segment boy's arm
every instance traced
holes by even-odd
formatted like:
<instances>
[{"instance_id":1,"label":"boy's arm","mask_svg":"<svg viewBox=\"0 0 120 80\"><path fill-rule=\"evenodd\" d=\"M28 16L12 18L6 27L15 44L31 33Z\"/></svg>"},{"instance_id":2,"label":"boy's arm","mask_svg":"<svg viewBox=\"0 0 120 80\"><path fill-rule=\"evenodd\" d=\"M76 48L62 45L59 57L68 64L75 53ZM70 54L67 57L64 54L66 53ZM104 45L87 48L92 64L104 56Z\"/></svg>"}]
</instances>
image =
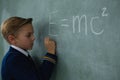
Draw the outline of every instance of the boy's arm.
<instances>
[{"instance_id":1,"label":"boy's arm","mask_svg":"<svg viewBox=\"0 0 120 80\"><path fill-rule=\"evenodd\" d=\"M49 80L49 79L51 75L55 64L56 64L57 58L56 54L55 53L56 46L54 41L49 39L49 37L45 38L45 39L44 43L48 53L43 57L43 63L41 65L41 72L43 73L41 73L45 80Z\"/></svg>"},{"instance_id":2,"label":"boy's arm","mask_svg":"<svg viewBox=\"0 0 120 80\"><path fill-rule=\"evenodd\" d=\"M55 65L57 60L57 56L50 53L48 53L43 57L43 61L41 65L40 70L42 76L44 80L49 80L52 74L54 66Z\"/></svg>"}]
</instances>

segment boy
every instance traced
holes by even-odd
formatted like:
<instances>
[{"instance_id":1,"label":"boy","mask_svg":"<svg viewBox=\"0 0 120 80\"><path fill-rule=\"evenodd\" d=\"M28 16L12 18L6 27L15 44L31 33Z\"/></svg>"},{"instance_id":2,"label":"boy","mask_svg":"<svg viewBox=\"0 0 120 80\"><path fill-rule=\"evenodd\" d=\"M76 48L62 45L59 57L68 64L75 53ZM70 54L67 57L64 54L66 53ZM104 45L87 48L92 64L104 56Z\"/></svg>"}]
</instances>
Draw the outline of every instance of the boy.
<instances>
[{"instance_id":1,"label":"boy","mask_svg":"<svg viewBox=\"0 0 120 80\"><path fill-rule=\"evenodd\" d=\"M38 71L35 66L35 65L28 52L27 51L32 49L35 38L33 34L34 32L32 24L32 18L27 18L29 19L18 17L10 17L10 18L6 20L6 21L2 23L1 28L2 34L5 39L10 45L10 47L8 51L4 57L2 63L2 67L1 72L2 76L2 80L49 80L53 69L54 65L56 62L57 57L56 56L55 51L56 45L55 47L55 42L51 40L47 37L48 38L45 38L44 42L48 52L44 57L43 61L40 68L40 73L38 73Z\"/></svg>"}]
</instances>

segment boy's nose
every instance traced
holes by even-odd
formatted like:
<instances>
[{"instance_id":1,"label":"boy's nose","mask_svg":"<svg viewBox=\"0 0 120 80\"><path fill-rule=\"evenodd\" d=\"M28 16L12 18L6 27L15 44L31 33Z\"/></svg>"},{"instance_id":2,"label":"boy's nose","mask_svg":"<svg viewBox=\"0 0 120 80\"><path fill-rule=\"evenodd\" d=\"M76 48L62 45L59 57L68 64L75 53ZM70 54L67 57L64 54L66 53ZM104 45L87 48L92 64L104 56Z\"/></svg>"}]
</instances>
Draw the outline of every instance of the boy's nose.
<instances>
[{"instance_id":1,"label":"boy's nose","mask_svg":"<svg viewBox=\"0 0 120 80\"><path fill-rule=\"evenodd\" d=\"M33 42L35 40L35 36L33 34L32 38Z\"/></svg>"},{"instance_id":2,"label":"boy's nose","mask_svg":"<svg viewBox=\"0 0 120 80\"><path fill-rule=\"evenodd\" d=\"M35 40L35 37L32 39Z\"/></svg>"}]
</instances>

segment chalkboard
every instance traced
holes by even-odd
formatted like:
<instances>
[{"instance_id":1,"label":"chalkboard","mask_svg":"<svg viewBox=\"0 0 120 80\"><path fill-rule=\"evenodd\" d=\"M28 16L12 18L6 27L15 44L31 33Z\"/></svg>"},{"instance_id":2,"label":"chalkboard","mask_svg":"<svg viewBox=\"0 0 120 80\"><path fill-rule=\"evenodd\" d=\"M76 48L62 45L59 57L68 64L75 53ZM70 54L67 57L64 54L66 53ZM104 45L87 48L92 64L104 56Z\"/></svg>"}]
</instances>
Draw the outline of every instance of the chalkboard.
<instances>
[{"instance_id":1,"label":"chalkboard","mask_svg":"<svg viewBox=\"0 0 120 80\"><path fill-rule=\"evenodd\" d=\"M51 80L120 80L120 48L120 1L118 0L33 0L18 0L20 1L12 0L14 1L1 0L2 4L1 20L5 20L7 18L11 16L31 17L33 18L33 22L35 33L36 39L34 47L32 51L31 52L33 57L37 62L35 63L39 64L39 62L42 57L45 53L46 52L43 43L45 36L49 36L54 40L55 40L57 44L57 48L58 62L52 75ZM3 44L4 46L8 46L4 43ZM4 50L7 50L6 47L4 47Z\"/></svg>"}]
</instances>

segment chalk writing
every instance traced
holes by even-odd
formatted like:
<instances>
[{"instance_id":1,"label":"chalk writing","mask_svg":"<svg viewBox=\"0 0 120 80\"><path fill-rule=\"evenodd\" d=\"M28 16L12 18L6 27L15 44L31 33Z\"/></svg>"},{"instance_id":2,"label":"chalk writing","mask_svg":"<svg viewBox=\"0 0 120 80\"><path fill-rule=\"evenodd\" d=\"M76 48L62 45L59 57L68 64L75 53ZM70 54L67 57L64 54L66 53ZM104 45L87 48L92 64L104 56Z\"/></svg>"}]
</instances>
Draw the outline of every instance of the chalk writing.
<instances>
[{"instance_id":1,"label":"chalk writing","mask_svg":"<svg viewBox=\"0 0 120 80\"><path fill-rule=\"evenodd\" d=\"M105 16L108 16L108 13L106 13L107 8L105 7L101 9L103 10L102 14L103 18Z\"/></svg>"},{"instance_id":2,"label":"chalk writing","mask_svg":"<svg viewBox=\"0 0 120 80\"><path fill-rule=\"evenodd\" d=\"M87 36L87 19L86 15L82 15L81 17L79 16L73 16L73 32L74 34L76 30L75 29L75 23L77 19L78 23L78 28L79 32L81 32L80 27L81 29L81 20L84 19L85 23L84 21L85 27L85 33Z\"/></svg>"},{"instance_id":3,"label":"chalk writing","mask_svg":"<svg viewBox=\"0 0 120 80\"><path fill-rule=\"evenodd\" d=\"M94 35L99 35L103 33L104 31L104 29L99 32L96 32L93 28L93 21L97 19L99 19L99 17L92 17L90 23L92 33L96 34Z\"/></svg>"},{"instance_id":4,"label":"chalk writing","mask_svg":"<svg viewBox=\"0 0 120 80\"><path fill-rule=\"evenodd\" d=\"M69 25L67 24L61 24L61 26L65 27L69 27ZM61 19L62 22L64 22L68 21L68 19Z\"/></svg>"},{"instance_id":5,"label":"chalk writing","mask_svg":"<svg viewBox=\"0 0 120 80\"><path fill-rule=\"evenodd\" d=\"M52 26L50 25L55 25L56 23L51 21L53 16L51 16L58 12L59 11L55 11L51 13L49 13L49 34L47 35L53 36L57 36L57 34L51 34L51 32ZM55 17L56 17L56 16L55 15Z\"/></svg>"},{"instance_id":6,"label":"chalk writing","mask_svg":"<svg viewBox=\"0 0 120 80\"><path fill-rule=\"evenodd\" d=\"M87 37L88 33L88 28L89 26L87 25L90 25L90 29L91 33L93 33L95 35L101 35L104 31L104 29L102 29L100 27L102 26L97 27L98 28L100 28L100 29L99 30L101 31L99 31L95 30L95 28L96 26L93 24L97 23L98 19L99 21L101 17L107 17L108 16L107 9L106 7L102 8L102 11L101 16L95 16L91 17L89 22L88 23L88 19L87 15L83 14L82 16L76 15L78 16L73 15L72 18L70 15L71 18L70 19L64 19L66 18L58 20L58 22L62 23L58 26L69 28L72 28L72 33L75 34L76 32L79 33L81 32L82 25L83 23L84 28L84 32ZM51 30L52 30L53 25L56 25L57 23L51 20L54 18L58 16L55 15L59 12L57 10L52 12L49 14L49 35L52 36L58 36L58 34L53 34ZM68 22L70 22L71 21L72 25L68 24ZM71 19L73 20L69 20Z\"/></svg>"}]
</instances>

